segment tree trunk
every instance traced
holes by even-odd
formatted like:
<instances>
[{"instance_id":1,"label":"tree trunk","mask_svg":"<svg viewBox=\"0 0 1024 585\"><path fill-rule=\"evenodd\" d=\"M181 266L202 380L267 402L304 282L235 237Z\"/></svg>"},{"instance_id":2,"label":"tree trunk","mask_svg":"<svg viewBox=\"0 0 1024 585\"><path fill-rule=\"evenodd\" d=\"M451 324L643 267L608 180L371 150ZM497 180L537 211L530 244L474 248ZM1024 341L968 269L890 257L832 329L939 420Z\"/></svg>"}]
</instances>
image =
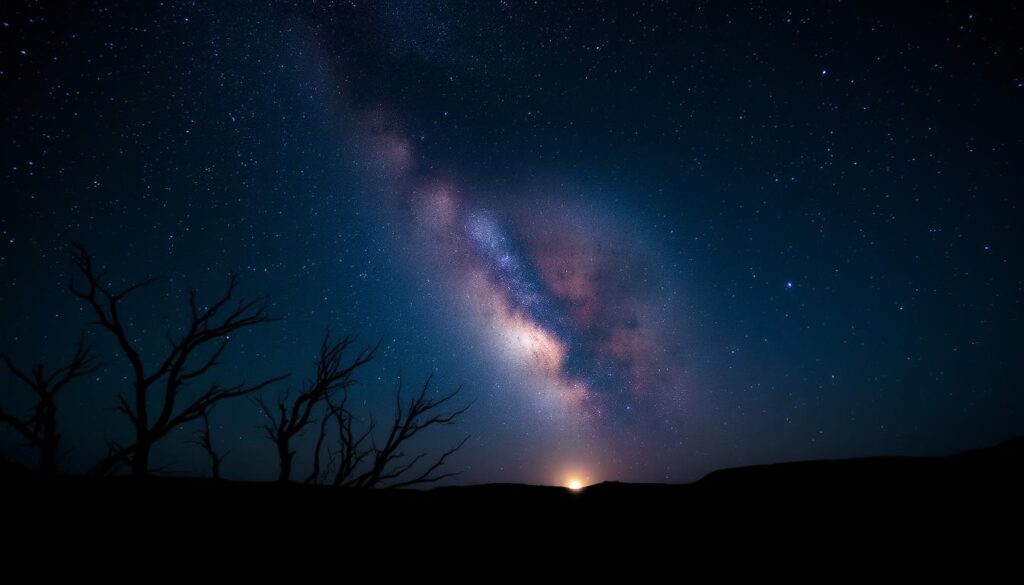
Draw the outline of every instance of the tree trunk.
<instances>
[{"instance_id":1,"label":"tree trunk","mask_svg":"<svg viewBox=\"0 0 1024 585\"><path fill-rule=\"evenodd\" d=\"M144 477L148 475L151 444L141 440L136 446L131 461L131 475L134 477Z\"/></svg>"},{"instance_id":2,"label":"tree trunk","mask_svg":"<svg viewBox=\"0 0 1024 585\"><path fill-rule=\"evenodd\" d=\"M45 444L40 445L40 452L39 471L42 476L47 477L52 477L56 475L56 445L55 443L51 445Z\"/></svg>"},{"instance_id":3,"label":"tree trunk","mask_svg":"<svg viewBox=\"0 0 1024 585\"><path fill-rule=\"evenodd\" d=\"M43 432L42 439L39 445L40 453L39 470L41 475L45 477L52 477L56 475L56 459L58 450L59 438L55 413L56 407L51 400L49 403L44 405L42 420Z\"/></svg>"},{"instance_id":4,"label":"tree trunk","mask_svg":"<svg viewBox=\"0 0 1024 585\"><path fill-rule=\"evenodd\" d=\"M135 420L136 447L131 460L131 476L136 477L144 477L148 475L150 450L152 445L148 420L148 406L146 400L148 386L142 378L141 364L136 370L135 395L135 405L136 409Z\"/></svg>"},{"instance_id":5,"label":"tree trunk","mask_svg":"<svg viewBox=\"0 0 1024 585\"><path fill-rule=\"evenodd\" d=\"M286 483L290 481L292 462L294 452L289 451L289 445L287 441L282 441L278 443L278 452L280 460L280 472L278 481L282 483Z\"/></svg>"}]
</instances>

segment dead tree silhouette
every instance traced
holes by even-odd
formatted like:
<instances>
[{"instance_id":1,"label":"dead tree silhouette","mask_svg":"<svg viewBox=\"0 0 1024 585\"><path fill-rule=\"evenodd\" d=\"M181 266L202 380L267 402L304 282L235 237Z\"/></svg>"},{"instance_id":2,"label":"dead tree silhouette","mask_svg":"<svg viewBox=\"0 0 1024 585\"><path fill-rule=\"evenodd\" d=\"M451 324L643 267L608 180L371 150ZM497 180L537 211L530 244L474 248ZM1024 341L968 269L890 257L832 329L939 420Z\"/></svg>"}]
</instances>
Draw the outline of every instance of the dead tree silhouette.
<instances>
[{"instance_id":1,"label":"dead tree silhouette","mask_svg":"<svg viewBox=\"0 0 1024 585\"><path fill-rule=\"evenodd\" d=\"M221 478L220 471L220 467L223 461L230 453L230 449L221 454L215 448L213 444L209 416L211 408L207 408L202 415L202 428L196 433L196 437L190 442L200 447L210 460L211 466L211 475L213 479L218 480Z\"/></svg>"},{"instance_id":2,"label":"dead tree silhouette","mask_svg":"<svg viewBox=\"0 0 1024 585\"><path fill-rule=\"evenodd\" d=\"M85 343L84 338L80 338L71 361L47 374L44 364L39 363L32 366L30 373L17 368L7 354L0 352L0 358L10 372L34 394L35 404L27 415L21 417L8 413L0 406L0 422L7 424L31 444L39 453L38 469L41 475L52 476L57 473L57 459L60 437L57 424L57 408L56 399L59 392L74 380L91 374L102 368L103 364L97 363L93 354L91 346Z\"/></svg>"},{"instance_id":3,"label":"dead tree silhouette","mask_svg":"<svg viewBox=\"0 0 1024 585\"><path fill-rule=\"evenodd\" d=\"M243 299L232 305L238 282L238 277L232 273L224 293L210 305L201 305L195 290L189 293L189 324L177 340L167 333L168 348L148 366L135 339L126 327L121 315L122 302L130 295L157 282L161 277L154 277L131 284L117 291L111 290L105 282L107 269L96 270L90 253L82 245L71 241L73 262L84 282L81 286L72 279L69 285L71 292L86 302L96 318L96 323L112 335L132 371L132 387L128 397L119 393L117 410L129 419L134 429L133 442L127 445L109 443L109 454L94 469L94 473L107 474L127 463L133 476L146 476L150 470L150 453L153 446L177 427L201 417L215 404L221 401L250 394L286 378L287 374L270 378L254 384L243 382L228 387L212 381L204 392L186 397L187 386L202 379L221 363L220 359L238 331L275 320L267 314L268 297L262 296L249 300ZM149 411L155 405L154 416Z\"/></svg>"},{"instance_id":4,"label":"dead tree silhouette","mask_svg":"<svg viewBox=\"0 0 1024 585\"><path fill-rule=\"evenodd\" d=\"M426 452L408 457L403 449L422 432L432 427L454 424L470 405L451 411L444 410L461 393L461 387L441 397L433 397L431 390L433 375L427 378L419 393L406 400L400 376L396 392L393 419L387 435L379 446L374 435L376 423L371 416L362 431L355 430L358 419L348 406L357 370L373 360L379 345L361 350L348 361L343 361L343 353L356 342L354 337L346 336L333 341L329 330L323 339L315 365L315 377L294 397L285 391L272 406L262 399L255 400L269 421L263 428L267 437L276 447L280 468L278 480L285 483L291 480L295 454L294 439L313 426L319 428L312 455L312 468L303 483L325 483L340 487L402 487L435 482L456 476L459 472L439 473L452 455L463 447L469 437L443 453L429 465L416 467L429 456ZM328 434L337 432L337 444L335 449L326 446ZM326 465L321 464L326 452Z\"/></svg>"},{"instance_id":5,"label":"dead tree silhouette","mask_svg":"<svg viewBox=\"0 0 1024 585\"><path fill-rule=\"evenodd\" d=\"M462 386L435 399L431 391L433 374L429 374L418 393L407 399L403 394L403 381L400 375L395 393L395 404L392 423L382 444L378 445L374 436L376 424L372 417L364 430L357 436L352 429L356 418L348 408L348 391L343 391L340 403L329 403L329 413L334 420L339 436L337 450L329 453L330 466L334 469L331 485L347 487L380 487L397 488L432 483L457 476L461 471L439 473L447 463L449 457L459 451L471 437L466 437L425 466L416 471L417 466L429 456L424 451L410 457L404 450L422 432L433 427L455 424L472 404L453 410L445 410L461 394ZM326 425L322 425L316 449L323 443Z\"/></svg>"},{"instance_id":6,"label":"dead tree silhouette","mask_svg":"<svg viewBox=\"0 0 1024 585\"><path fill-rule=\"evenodd\" d=\"M377 346L359 351L349 363L343 364L342 357L346 350L355 343L355 338L348 335L332 342L329 329L323 340L315 363L316 371L314 379L298 394L293 398L286 392L278 398L274 407L270 408L262 398L256 400L270 423L263 427L268 438L275 444L280 466L278 479L281 483L290 481L295 453L291 446L291 441L309 426L317 422L314 416L318 410L322 411L321 405L327 404L335 393L352 385L355 371L373 359ZM314 462L314 468L305 483L314 482L320 473L318 452ZM328 420L325 413L321 422L321 430Z\"/></svg>"}]
</instances>

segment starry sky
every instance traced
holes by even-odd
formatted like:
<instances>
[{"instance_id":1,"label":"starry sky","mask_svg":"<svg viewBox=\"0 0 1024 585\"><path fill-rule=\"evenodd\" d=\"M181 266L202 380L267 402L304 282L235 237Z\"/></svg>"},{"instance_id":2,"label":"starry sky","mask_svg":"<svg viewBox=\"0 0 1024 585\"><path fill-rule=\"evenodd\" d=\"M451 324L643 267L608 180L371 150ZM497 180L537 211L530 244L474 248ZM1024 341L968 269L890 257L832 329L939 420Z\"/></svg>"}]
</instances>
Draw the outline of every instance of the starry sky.
<instances>
[{"instance_id":1,"label":"starry sky","mask_svg":"<svg viewBox=\"0 0 1024 585\"><path fill-rule=\"evenodd\" d=\"M62 394L63 468L84 471L104 453L104 437L128 437L128 423L111 409L130 373L66 285L72 274L65 237L84 242L119 284L162 273L167 278L126 304L128 324L141 347L158 355L167 329L187 315L187 290L215 297L234 269L245 295L269 294L277 321L239 334L216 377L225 381L294 372L281 390L307 379L325 327L382 346L357 379L361 412L387 414L396 378L419 381L433 371L440 390L460 385L472 405L461 423L424 437L423 448L437 450L472 435L451 463L463 482L690 481L721 467L812 458L943 453L984 446L1024 433L1020 207L1024 82L1020 3L934 2L927 11L893 2L700 2L394 1L336 2L5 2L0 9L0 81L3 99L0 235L0 348L21 363L56 363L70 355L81 330L109 358L106 368ZM270 479L277 463L257 404L241 398L214 410L214 441L232 452L222 469L229 478ZM157 446L154 463L178 473L203 474L206 462L184 427ZM4 406L20 405L13 377L3 374ZM7 457L29 457L13 435L2 434Z\"/></svg>"}]
</instances>

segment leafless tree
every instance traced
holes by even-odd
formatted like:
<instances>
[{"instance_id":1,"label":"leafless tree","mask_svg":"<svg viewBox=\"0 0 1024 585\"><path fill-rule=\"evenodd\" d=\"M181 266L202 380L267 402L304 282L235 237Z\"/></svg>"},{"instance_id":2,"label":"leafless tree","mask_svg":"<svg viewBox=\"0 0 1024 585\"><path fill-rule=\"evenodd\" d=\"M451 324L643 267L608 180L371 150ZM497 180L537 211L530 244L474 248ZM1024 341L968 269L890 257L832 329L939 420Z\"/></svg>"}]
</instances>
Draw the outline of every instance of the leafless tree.
<instances>
[{"instance_id":1,"label":"leafless tree","mask_svg":"<svg viewBox=\"0 0 1024 585\"><path fill-rule=\"evenodd\" d=\"M337 403L328 403L330 417L325 417L325 421L333 420L338 433L337 450L328 450L329 468L333 468L333 477L330 483L335 486L350 486L356 471L373 452L373 448L366 448L366 442L372 435L376 427L376 421L371 417L362 432L357 435L353 430L354 415L348 408L349 394L347 390L342 393L342 399ZM325 439L326 426L322 426L313 459L318 463L320 451Z\"/></svg>"},{"instance_id":2,"label":"leafless tree","mask_svg":"<svg viewBox=\"0 0 1024 585\"><path fill-rule=\"evenodd\" d=\"M196 437L191 442L201 448L210 460L211 466L211 472L213 479L218 480L221 478L220 471L220 467L224 459L230 454L230 450L223 453L218 453L213 444L209 415L211 409L207 408L203 413L201 417L203 427L196 433Z\"/></svg>"},{"instance_id":3,"label":"leafless tree","mask_svg":"<svg viewBox=\"0 0 1024 585\"><path fill-rule=\"evenodd\" d=\"M99 325L114 337L133 374L132 389L128 397L119 393L117 410L130 420L134 428L133 442L127 445L110 444L110 453L94 470L104 475L127 463L135 476L145 476L150 470L150 453L153 445L184 423L200 418L213 405L223 400L248 395L287 377L282 375L251 384L243 382L228 387L212 381L199 395L187 396L186 387L203 378L216 367L237 331L272 321L267 313L268 299L264 296L233 302L238 282L237 276L232 274L225 292L210 305L201 305L194 290L189 293L189 324L177 339L167 332L168 348L147 366L136 339L126 327L121 315L122 303L129 295L158 281L158 276L134 283L120 290L112 290L106 282L106 269L97 270L88 251L78 243L72 242L72 259L84 283L80 284L73 279L69 285L72 292L87 303Z\"/></svg>"},{"instance_id":4,"label":"leafless tree","mask_svg":"<svg viewBox=\"0 0 1024 585\"><path fill-rule=\"evenodd\" d=\"M261 399L256 400L270 423L264 426L267 437L275 444L280 464L279 482L290 482L295 453L290 442L310 425L318 423L315 417L318 411L322 414L320 439L315 455L314 468L306 483L315 481L320 472L319 465L319 445L321 445L326 418L325 407L336 392L350 387L354 382L353 376L356 370L373 359L377 347L360 350L349 363L343 363L343 354L355 341L354 337L348 336L332 341L328 330L321 344L319 355L315 363L316 371L314 379L299 393L293 398L286 392L278 398L274 407L270 407Z\"/></svg>"},{"instance_id":5,"label":"leafless tree","mask_svg":"<svg viewBox=\"0 0 1024 585\"><path fill-rule=\"evenodd\" d=\"M330 412L335 421L339 435L338 449L330 454L334 470L333 485L351 487L382 487L397 488L437 482L459 475L458 471L442 472L449 458L467 443L469 435L428 463L423 463L430 456L424 451L411 456L406 450L422 432L433 427L455 424L471 405L451 410L447 408L461 394L461 387L439 397L433 397L431 390L433 378L432 374L426 378L418 393L407 399L403 394L403 384L400 376L395 395L395 410L388 434L379 446L374 438L375 421L371 418L366 428L359 435L353 432L354 415L347 407L347 392L339 404L330 404Z\"/></svg>"},{"instance_id":6,"label":"leafless tree","mask_svg":"<svg viewBox=\"0 0 1024 585\"><path fill-rule=\"evenodd\" d=\"M21 417L8 413L0 406L0 421L11 427L39 451L39 470L42 475L49 476L55 475L57 470L57 459L60 437L58 432L56 415L57 411L56 399L59 392L75 379L90 375L104 366L96 362L91 347L85 343L84 338L80 338L71 361L47 374L44 364L35 364L28 373L15 366L7 354L0 352L0 358L8 370L34 394L35 404L27 415Z\"/></svg>"}]
</instances>

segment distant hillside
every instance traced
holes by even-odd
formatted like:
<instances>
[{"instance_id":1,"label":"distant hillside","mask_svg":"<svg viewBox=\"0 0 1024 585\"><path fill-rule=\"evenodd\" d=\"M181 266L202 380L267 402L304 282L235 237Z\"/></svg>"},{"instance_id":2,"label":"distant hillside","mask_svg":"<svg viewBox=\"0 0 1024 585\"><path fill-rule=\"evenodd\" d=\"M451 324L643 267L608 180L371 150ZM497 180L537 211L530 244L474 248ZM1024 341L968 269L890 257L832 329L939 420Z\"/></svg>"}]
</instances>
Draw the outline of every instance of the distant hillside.
<instances>
[{"instance_id":1,"label":"distant hillside","mask_svg":"<svg viewBox=\"0 0 1024 585\"><path fill-rule=\"evenodd\" d=\"M1020 513L1024 482L1024 436L993 447L942 457L883 457L786 463L719 470L691 484L676 485L605 482L574 492L562 487L513 484L494 484L440 487L428 490L357 490L308 485L221 481L199 478L157 477L141 480L128 477L94 478L67 476L51 482L39 481L31 472L8 465L3 472L6 501L19 503L9 511L15 514L52 514L103 521L110 515L161 514L227 518L244 523L330 522L335 516L347 519L418 517L476 522L486 519L520 522L528 519L606 521L630 520L688 522L763 515L854 520L862 517L911 513L931 517L979 512Z\"/></svg>"}]
</instances>

